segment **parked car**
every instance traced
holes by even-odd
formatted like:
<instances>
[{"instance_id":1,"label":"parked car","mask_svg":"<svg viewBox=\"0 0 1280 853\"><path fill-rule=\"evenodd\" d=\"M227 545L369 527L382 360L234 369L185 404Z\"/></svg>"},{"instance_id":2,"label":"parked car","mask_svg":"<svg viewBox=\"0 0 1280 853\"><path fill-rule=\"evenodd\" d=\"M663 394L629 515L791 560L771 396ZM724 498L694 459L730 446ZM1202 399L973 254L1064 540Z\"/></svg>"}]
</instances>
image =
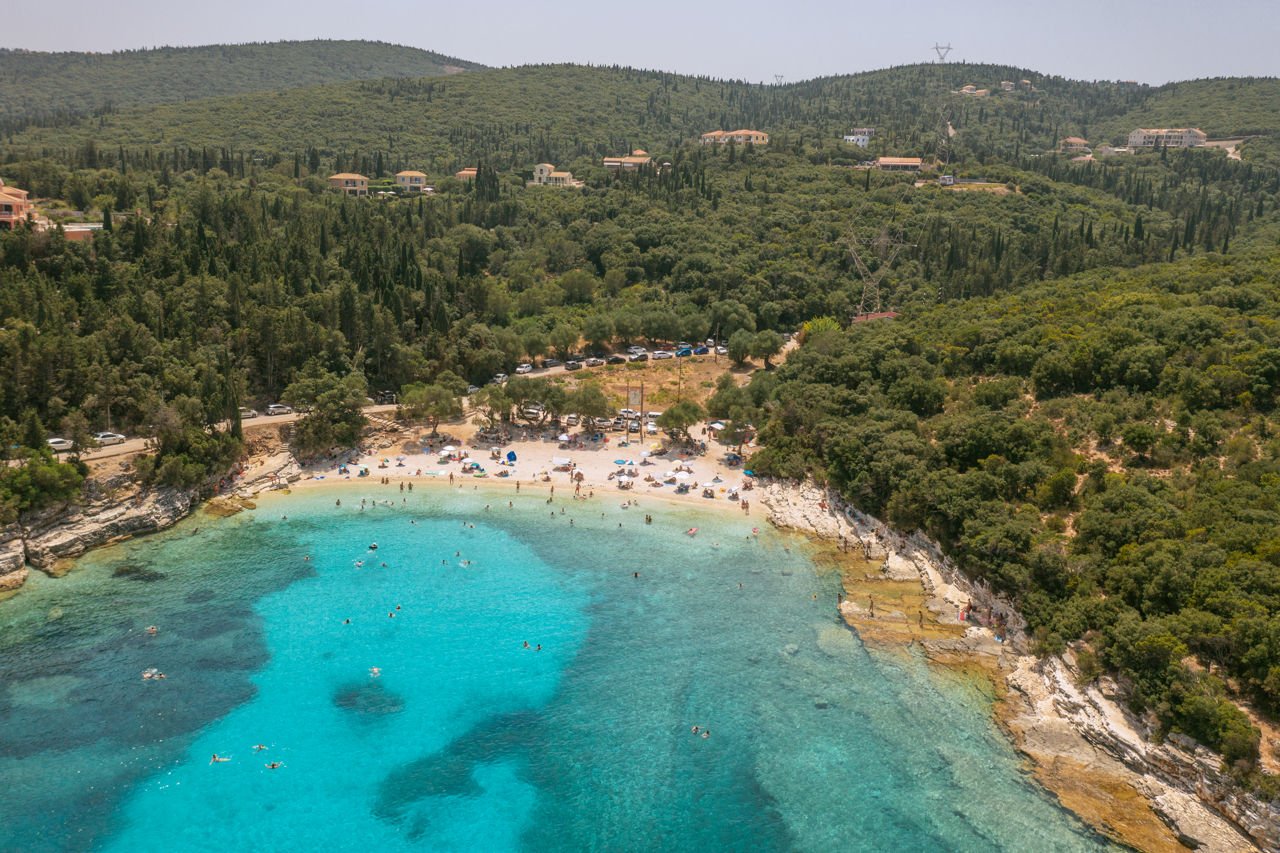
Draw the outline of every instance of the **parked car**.
<instances>
[{"instance_id":1,"label":"parked car","mask_svg":"<svg viewBox=\"0 0 1280 853\"><path fill-rule=\"evenodd\" d=\"M652 353L653 360L664 360L673 358L673 352L659 350Z\"/></svg>"},{"instance_id":2,"label":"parked car","mask_svg":"<svg viewBox=\"0 0 1280 853\"><path fill-rule=\"evenodd\" d=\"M481 389L477 386L473 385L468 385L466 393L469 396L479 391Z\"/></svg>"},{"instance_id":3,"label":"parked car","mask_svg":"<svg viewBox=\"0 0 1280 853\"><path fill-rule=\"evenodd\" d=\"M639 421L632 420L627 423L627 431L630 433L637 433L641 430L641 425Z\"/></svg>"},{"instance_id":4,"label":"parked car","mask_svg":"<svg viewBox=\"0 0 1280 853\"><path fill-rule=\"evenodd\" d=\"M606 360L606 364L623 364L627 362L628 358L624 355L615 353L608 356Z\"/></svg>"},{"instance_id":5,"label":"parked car","mask_svg":"<svg viewBox=\"0 0 1280 853\"><path fill-rule=\"evenodd\" d=\"M630 408L623 408L618 410L618 414L624 417L628 418L637 416L639 413L634 410Z\"/></svg>"},{"instance_id":6,"label":"parked car","mask_svg":"<svg viewBox=\"0 0 1280 853\"><path fill-rule=\"evenodd\" d=\"M647 352L646 348L638 345L634 345L627 348L627 353L631 355Z\"/></svg>"},{"instance_id":7,"label":"parked car","mask_svg":"<svg viewBox=\"0 0 1280 853\"><path fill-rule=\"evenodd\" d=\"M269 405L265 409L267 415L273 416L292 414L293 410L290 406L278 403Z\"/></svg>"},{"instance_id":8,"label":"parked car","mask_svg":"<svg viewBox=\"0 0 1280 853\"><path fill-rule=\"evenodd\" d=\"M645 423L645 433L650 436L657 435L659 431L656 423L652 422Z\"/></svg>"},{"instance_id":9,"label":"parked car","mask_svg":"<svg viewBox=\"0 0 1280 853\"><path fill-rule=\"evenodd\" d=\"M567 361L564 366L566 371L572 371L581 369L583 366L582 362L578 361Z\"/></svg>"},{"instance_id":10,"label":"parked car","mask_svg":"<svg viewBox=\"0 0 1280 853\"><path fill-rule=\"evenodd\" d=\"M396 404L398 401L398 396L396 392L388 391L382 391L376 393L376 404L389 405Z\"/></svg>"},{"instance_id":11,"label":"parked car","mask_svg":"<svg viewBox=\"0 0 1280 853\"><path fill-rule=\"evenodd\" d=\"M547 358L542 363L543 368L551 368L560 366L564 363L562 361L554 358Z\"/></svg>"},{"instance_id":12,"label":"parked car","mask_svg":"<svg viewBox=\"0 0 1280 853\"><path fill-rule=\"evenodd\" d=\"M522 363L516 367L515 372L520 375L531 373L533 369L533 365L529 363Z\"/></svg>"},{"instance_id":13,"label":"parked car","mask_svg":"<svg viewBox=\"0 0 1280 853\"><path fill-rule=\"evenodd\" d=\"M674 354L678 358L683 357L687 357L692 356L693 352L692 348L688 347L681 347L676 350Z\"/></svg>"},{"instance_id":14,"label":"parked car","mask_svg":"<svg viewBox=\"0 0 1280 853\"><path fill-rule=\"evenodd\" d=\"M586 367L596 367L604 365L605 361L602 359L597 357L591 357L586 359L584 363Z\"/></svg>"},{"instance_id":15,"label":"parked car","mask_svg":"<svg viewBox=\"0 0 1280 853\"><path fill-rule=\"evenodd\" d=\"M663 415L663 411L650 411L645 414L645 416L648 420L655 421Z\"/></svg>"},{"instance_id":16,"label":"parked car","mask_svg":"<svg viewBox=\"0 0 1280 853\"><path fill-rule=\"evenodd\" d=\"M494 384L502 384L506 382L509 378L508 374L504 373L498 373L494 375L491 381Z\"/></svg>"},{"instance_id":17,"label":"parked car","mask_svg":"<svg viewBox=\"0 0 1280 853\"><path fill-rule=\"evenodd\" d=\"M710 351L708 347L703 345L701 345L693 348L693 354L699 356L709 354Z\"/></svg>"},{"instance_id":18,"label":"parked car","mask_svg":"<svg viewBox=\"0 0 1280 853\"><path fill-rule=\"evenodd\" d=\"M111 432L100 432L93 435L94 441L100 446L108 446L125 443L126 438L124 435Z\"/></svg>"},{"instance_id":19,"label":"parked car","mask_svg":"<svg viewBox=\"0 0 1280 853\"><path fill-rule=\"evenodd\" d=\"M254 409L243 407L239 407L239 415L242 420L250 419L258 417L259 413Z\"/></svg>"},{"instance_id":20,"label":"parked car","mask_svg":"<svg viewBox=\"0 0 1280 853\"><path fill-rule=\"evenodd\" d=\"M46 439L47 447L56 452L61 452L73 450L74 444L71 440L58 437Z\"/></svg>"},{"instance_id":21,"label":"parked car","mask_svg":"<svg viewBox=\"0 0 1280 853\"><path fill-rule=\"evenodd\" d=\"M632 362L643 362L649 360L649 354L645 352L640 352L631 355L630 360Z\"/></svg>"},{"instance_id":22,"label":"parked car","mask_svg":"<svg viewBox=\"0 0 1280 853\"><path fill-rule=\"evenodd\" d=\"M723 345L718 345L714 348L717 355L726 356L728 352L727 347Z\"/></svg>"},{"instance_id":23,"label":"parked car","mask_svg":"<svg viewBox=\"0 0 1280 853\"><path fill-rule=\"evenodd\" d=\"M571 427L577 425L579 421L579 416L575 413L571 413L566 416L565 421L566 425Z\"/></svg>"}]
</instances>

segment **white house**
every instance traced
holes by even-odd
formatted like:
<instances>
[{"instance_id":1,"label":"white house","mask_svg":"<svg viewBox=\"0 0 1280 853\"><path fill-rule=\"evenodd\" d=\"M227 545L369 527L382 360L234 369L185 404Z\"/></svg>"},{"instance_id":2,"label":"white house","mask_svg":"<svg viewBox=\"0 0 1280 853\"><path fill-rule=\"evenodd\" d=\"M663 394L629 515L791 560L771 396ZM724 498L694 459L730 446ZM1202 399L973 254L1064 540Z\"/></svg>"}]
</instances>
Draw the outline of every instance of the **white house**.
<instances>
[{"instance_id":1,"label":"white house","mask_svg":"<svg viewBox=\"0 0 1280 853\"><path fill-rule=\"evenodd\" d=\"M565 171L557 171L553 165L548 163L535 165L533 173L533 180L529 182L529 186L580 187L584 185L583 181L574 179L571 172Z\"/></svg>"},{"instance_id":2,"label":"white house","mask_svg":"<svg viewBox=\"0 0 1280 853\"><path fill-rule=\"evenodd\" d=\"M868 147L870 140L875 134L875 128L855 128L843 136L843 141L864 148Z\"/></svg>"},{"instance_id":3,"label":"white house","mask_svg":"<svg viewBox=\"0 0 1280 853\"><path fill-rule=\"evenodd\" d=\"M1157 146L1167 148L1187 148L1204 146L1207 139L1206 133L1197 128L1138 128L1130 133L1128 139L1128 147L1133 148L1152 148Z\"/></svg>"}]
</instances>

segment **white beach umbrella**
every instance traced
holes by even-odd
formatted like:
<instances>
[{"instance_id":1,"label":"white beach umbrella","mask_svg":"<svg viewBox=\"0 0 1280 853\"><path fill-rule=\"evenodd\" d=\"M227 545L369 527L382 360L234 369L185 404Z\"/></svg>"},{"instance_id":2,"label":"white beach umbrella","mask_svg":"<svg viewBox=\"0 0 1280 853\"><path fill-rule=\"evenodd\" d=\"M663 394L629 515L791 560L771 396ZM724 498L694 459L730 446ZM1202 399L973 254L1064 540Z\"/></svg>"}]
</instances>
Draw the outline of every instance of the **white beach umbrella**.
<instances>
[{"instance_id":1,"label":"white beach umbrella","mask_svg":"<svg viewBox=\"0 0 1280 853\"><path fill-rule=\"evenodd\" d=\"M447 445L442 448L442 453L452 453L456 451L458 447L451 445Z\"/></svg>"},{"instance_id":2,"label":"white beach umbrella","mask_svg":"<svg viewBox=\"0 0 1280 853\"><path fill-rule=\"evenodd\" d=\"M688 480L691 476L689 472L685 471L679 471L675 473L675 478L679 480Z\"/></svg>"}]
</instances>

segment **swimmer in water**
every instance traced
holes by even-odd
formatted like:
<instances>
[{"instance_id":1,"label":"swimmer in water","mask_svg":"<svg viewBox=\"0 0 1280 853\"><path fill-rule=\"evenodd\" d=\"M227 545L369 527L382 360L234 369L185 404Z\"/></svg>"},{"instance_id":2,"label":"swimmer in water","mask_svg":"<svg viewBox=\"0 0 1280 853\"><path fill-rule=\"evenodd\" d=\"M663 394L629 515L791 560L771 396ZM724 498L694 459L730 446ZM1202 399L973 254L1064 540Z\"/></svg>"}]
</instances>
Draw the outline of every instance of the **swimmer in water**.
<instances>
[{"instance_id":1,"label":"swimmer in water","mask_svg":"<svg viewBox=\"0 0 1280 853\"><path fill-rule=\"evenodd\" d=\"M231 757L225 756L220 756L216 753L214 753L211 758L210 764L217 763L223 763L231 761Z\"/></svg>"},{"instance_id":2,"label":"swimmer in water","mask_svg":"<svg viewBox=\"0 0 1280 853\"><path fill-rule=\"evenodd\" d=\"M269 748L263 744L258 744L253 747L255 752L259 752L267 750Z\"/></svg>"},{"instance_id":3,"label":"swimmer in water","mask_svg":"<svg viewBox=\"0 0 1280 853\"><path fill-rule=\"evenodd\" d=\"M269 762L264 765L267 769L271 769L273 770L278 769L284 766L282 762L276 761L272 761L274 762Z\"/></svg>"},{"instance_id":4,"label":"swimmer in water","mask_svg":"<svg viewBox=\"0 0 1280 853\"><path fill-rule=\"evenodd\" d=\"M380 668L375 666L369 669L370 675L373 677L379 677L381 673Z\"/></svg>"},{"instance_id":5,"label":"swimmer in water","mask_svg":"<svg viewBox=\"0 0 1280 853\"><path fill-rule=\"evenodd\" d=\"M158 627L154 625L146 627L146 633L149 635L154 636L158 634Z\"/></svg>"},{"instance_id":6,"label":"swimmer in water","mask_svg":"<svg viewBox=\"0 0 1280 853\"><path fill-rule=\"evenodd\" d=\"M700 729L699 725L695 725L691 727L691 732L695 735L699 733Z\"/></svg>"}]
</instances>

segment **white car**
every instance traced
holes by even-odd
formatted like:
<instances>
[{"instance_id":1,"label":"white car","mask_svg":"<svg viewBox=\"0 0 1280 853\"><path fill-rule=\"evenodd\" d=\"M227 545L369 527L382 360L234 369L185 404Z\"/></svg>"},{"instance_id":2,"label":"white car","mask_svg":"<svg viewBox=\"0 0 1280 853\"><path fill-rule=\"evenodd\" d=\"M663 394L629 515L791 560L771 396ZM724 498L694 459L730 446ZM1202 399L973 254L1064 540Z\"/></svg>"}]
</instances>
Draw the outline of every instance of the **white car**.
<instances>
[{"instance_id":1,"label":"white car","mask_svg":"<svg viewBox=\"0 0 1280 853\"><path fill-rule=\"evenodd\" d=\"M290 414L294 411L292 408L286 405L277 403L266 406L266 414L270 416L285 415Z\"/></svg>"},{"instance_id":2,"label":"white car","mask_svg":"<svg viewBox=\"0 0 1280 853\"><path fill-rule=\"evenodd\" d=\"M674 355L672 352L659 350L652 353L652 358L655 360L674 359Z\"/></svg>"},{"instance_id":3,"label":"white car","mask_svg":"<svg viewBox=\"0 0 1280 853\"><path fill-rule=\"evenodd\" d=\"M515 368L515 373L522 375L531 373L533 369L533 365L529 363L522 363Z\"/></svg>"},{"instance_id":4,"label":"white car","mask_svg":"<svg viewBox=\"0 0 1280 853\"><path fill-rule=\"evenodd\" d=\"M74 444L71 440L58 437L46 439L46 443L50 449L56 452L61 452L73 450Z\"/></svg>"},{"instance_id":5,"label":"white car","mask_svg":"<svg viewBox=\"0 0 1280 853\"><path fill-rule=\"evenodd\" d=\"M126 437L123 435L111 432L101 432L93 434L93 438L99 446L108 446L125 443Z\"/></svg>"},{"instance_id":6,"label":"white car","mask_svg":"<svg viewBox=\"0 0 1280 853\"><path fill-rule=\"evenodd\" d=\"M259 416L259 414L256 410L249 408L241 407L239 410L239 415L242 420L255 418Z\"/></svg>"},{"instance_id":7,"label":"white car","mask_svg":"<svg viewBox=\"0 0 1280 853\"><path fill-rule=\"evenodd\" d=\"M725 356L728 352L727 347L722 345L718 345L714 348L717 355Z\"/></svg>"}]
</instances>

